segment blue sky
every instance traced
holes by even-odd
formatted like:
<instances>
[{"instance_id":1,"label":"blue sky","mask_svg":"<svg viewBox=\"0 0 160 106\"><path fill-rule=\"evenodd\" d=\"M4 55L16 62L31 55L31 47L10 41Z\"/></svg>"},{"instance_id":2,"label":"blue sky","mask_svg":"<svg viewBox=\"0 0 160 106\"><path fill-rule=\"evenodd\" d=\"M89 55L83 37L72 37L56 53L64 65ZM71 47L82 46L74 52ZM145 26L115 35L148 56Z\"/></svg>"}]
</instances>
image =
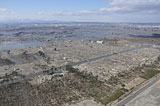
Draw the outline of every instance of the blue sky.
<instances>
[{"instance_id":1,"label":"blue sky","mask_svg":"<svg viewBox=\"0 0 160 106\"><path fill-rule=\"evenodd\" d=\"M21 20L25 19L40 20L49 20L68 21L86 21L91 22L89 21L100 22L160 22L160 0L0 0L0 21L8 20L12 20L16 19Z\"/></svg>"},{"instance_id":2,"label":"blue sky","mask_svg":"<svg viewBox=\"0 0 160 106\"><path fill-rule=\"evenodd\" d=\"M103 0L1 0L0 2L0 6L1 8L5 8L12 9L18 11L32 12L33 10L35 11L46 10L46 11L48 10L53 11L51 10L62 11L67 11L65 10L72 11L76 11L84 9L90 10L88 9L98 9L103 7L107 7L108 5L108 3Z\"/></svg>"}]
</instances>

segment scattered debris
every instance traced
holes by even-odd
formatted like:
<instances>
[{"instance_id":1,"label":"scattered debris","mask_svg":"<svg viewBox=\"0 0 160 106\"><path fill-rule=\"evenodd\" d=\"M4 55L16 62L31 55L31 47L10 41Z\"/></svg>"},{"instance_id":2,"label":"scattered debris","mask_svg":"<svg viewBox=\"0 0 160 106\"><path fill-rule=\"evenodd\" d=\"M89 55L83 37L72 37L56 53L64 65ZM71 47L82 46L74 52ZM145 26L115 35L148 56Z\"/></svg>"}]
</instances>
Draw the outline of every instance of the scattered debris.
<instances>
[{"instance_id":1,"label":"scattered debris","mask_svg":"<svg viewBox=\"0 0 160 106\"><path fill-rule=\"evenodd\" d=\"M104 44L104 41L95 41L99 44Z\"/></svg>"},{"instance_id":2,"label":"scattered debris","mask_svg":"<svg viewBox=\"0 0 160 106\"><path fill-rule=\"evenodd\" d=\"M4 59L0 58L0 66L9 65L15 65L15 62L12 61L8 59Z\"/></svg>"}]
</instances>

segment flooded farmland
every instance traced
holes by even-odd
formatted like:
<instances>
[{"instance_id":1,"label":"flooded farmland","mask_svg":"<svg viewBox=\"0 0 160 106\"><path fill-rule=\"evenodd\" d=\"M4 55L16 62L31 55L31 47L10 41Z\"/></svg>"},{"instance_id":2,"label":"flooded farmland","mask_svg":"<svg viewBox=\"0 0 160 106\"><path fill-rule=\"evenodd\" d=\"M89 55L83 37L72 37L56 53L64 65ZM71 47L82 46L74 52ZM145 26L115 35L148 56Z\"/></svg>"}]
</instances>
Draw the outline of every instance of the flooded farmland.
<instances>
[{"instance_id":1,"label":"flooded farmland","mask_svg":"<svg viewBox=\"0 0 160 106\"><path fill-rule=\"evenodd\" d=\"M4 106L17 105L32 106L36 105L59 106L80 106L84 103L100 106L109 104L111 102L106 97L108 98L116 92L127 93L147 80L142 78L148 67L159 67L160 49L160 25L140 24L114 24L100 23L102 24L94 23L76 23L64 24L59 24L7 24L0 24L0 95L0 103ZM133 84L131 84L136 80L140 81ZM47 103L45 101L47 97Z\"/></svg>"}]
</instances>

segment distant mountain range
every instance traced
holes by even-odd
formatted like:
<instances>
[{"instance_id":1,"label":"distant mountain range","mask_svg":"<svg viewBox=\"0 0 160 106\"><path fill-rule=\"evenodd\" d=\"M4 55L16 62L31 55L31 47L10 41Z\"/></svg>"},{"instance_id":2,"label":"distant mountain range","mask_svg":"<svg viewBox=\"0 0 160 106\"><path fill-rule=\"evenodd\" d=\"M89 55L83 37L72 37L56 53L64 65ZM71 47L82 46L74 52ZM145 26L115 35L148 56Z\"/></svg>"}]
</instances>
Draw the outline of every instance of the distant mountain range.
<instances>
[{"instance_id":1,"label":"distant mountain range","mask_svg":"<svg viewBox=\"0 0 160 106\"><path fill-rule=\"evenodd\" d=\"M32 22L32 24L36 23L34 24L45 24L52 23L55 24L53 23L62 24L132 24L147 25L160 25L160 23L139 23L125 22L85 22L71 21L63 21L51 20L53 21L49 20L39 20L25 19L14 19L12 20L5 20L1 21L0 19L0 24L28 24L26 23L31 24Z\"/></svg>"}]
</instances>

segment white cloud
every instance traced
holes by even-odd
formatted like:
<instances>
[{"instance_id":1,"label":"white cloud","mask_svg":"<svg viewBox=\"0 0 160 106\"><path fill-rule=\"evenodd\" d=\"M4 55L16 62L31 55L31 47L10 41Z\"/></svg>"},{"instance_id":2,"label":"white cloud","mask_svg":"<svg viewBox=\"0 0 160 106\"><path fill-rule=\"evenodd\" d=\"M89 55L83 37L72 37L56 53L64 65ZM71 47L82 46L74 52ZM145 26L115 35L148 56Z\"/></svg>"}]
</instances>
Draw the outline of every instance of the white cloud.
<instances>
[{"instance_id":1,"label":"white cloud","mask_svg":"<svg viewBox=\"0 0 160 106\"><path fill-rule=\"evenodd\" d=\"M8 10L5 8L0 8L0 12L6 12Z\"/></svg>"},{"instance_id":2,"label":"white cloud","mask_svg":"<svg viewBox=\"0 0 160 106\"><path fill-rule=\"evenodd\" d=\"M111 0L110 4L111 8L109 9L114 10L116 9L114 8L118 8L117 11L114 12L141 12L150 13L154 13L154 12L156 13L160 11L160 0Z\"/></svg>"},{"instance_id":3,"label":"white cloud","mask_svg":"<svg viewBox=\"0 0 160 106\"><path fill-rule=\"evenodd\" d=\"M11 19L17 19L18 17L15 12L5 8L0 8L0 21Z\"/></svg>"},{"instance_id":4,"label":"white cloud","mask_svg":"<svg viewBox=\"0 0 160 106\"><path fill-rule=\"evenodd\" d=\"M82 10L80 11L73 11L75 12L71 11L72 12L68 11L42 11L38 12L38 15L46 15L59 16L70 16L75 15L73 16L77 15L75 16L84 15L98 14L99 12L99 10Z\"/></svg>"},{"instance_id":5,"label":"white cloud","mask_svg":"<svg viewBox=\"0 0 160 106\"><path fill-rule=\"evenodd\" d=\"M22 15L23 14L14 13L14 12L4 8L0 8L0 18L4 17L13 18L13 15L16 19L16 17L23 18L23 17L32 19L36 19L59 20L63 20L80 21L108 21L131 21L129 22L136 21L147 21L145 22L151 21L155 21L160 22L159 20L160 16L160 0L108 0L109 2L109 7L107 8L102 8L94 10L89 10L71 11L41 11L34 13Z\"/></svg>"},{"instance_id":6,"label":"white cloud","mask_svg":"<svg viewBox=\"0 0 160 106\"><path fill-rule=\"evenodd\" d=\"M128 13L133 14L138 13L142 14L140 13L155 14L160 13L160 0L110 0L109 4L110 6L110 8L102 8L95 10L84 10L72 12L60 11L42 11L37 13L40 15L46 15L59 16L63 16L70 15L68 16L75 15L73 16L78 15L82 15L80 16L87 15L101 15L99 14L103 15L115 13L117 14Z\"/></svg>"},{"instance_id":7,"label":"white cloud","mask_svg":"<svg viewBox=\"0 0 160 106\"><path fill-rule=\"evenodd\" d=\"M4 8L0 8L0 12L1 14L0 15L5 14L9 14L7 15L14 14L15 14L15 12L11 10Z\"/></svg>"}]
</instances>

